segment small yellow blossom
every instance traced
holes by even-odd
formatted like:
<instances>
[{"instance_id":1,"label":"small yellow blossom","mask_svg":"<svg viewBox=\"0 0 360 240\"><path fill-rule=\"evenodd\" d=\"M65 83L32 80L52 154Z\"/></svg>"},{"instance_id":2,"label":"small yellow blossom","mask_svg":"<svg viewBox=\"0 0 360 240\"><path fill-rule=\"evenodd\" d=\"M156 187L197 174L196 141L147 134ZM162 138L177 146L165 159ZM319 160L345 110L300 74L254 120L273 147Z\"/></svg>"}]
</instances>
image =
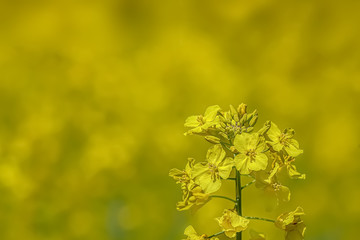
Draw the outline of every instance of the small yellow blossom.
<instances>
[{"instance_id":1,"label":"small yellow blossom","mask_svg":"<svg viewBox=\"0 0 360 240\"><path fill-rule=\"evenodd\" d=\"M184 236L185 235L188 237L185 239L182 240L220 240L217 238L208 238L207 235L203 234L204 235L198 235L194 228L191 225L187 227L184 232Z\"/></svg>"},{"instance_id":2,"label":"small yellow blossom","mask_svg":"<svg viewBox=\"0 0 360 240\"><path fill-rule=\"evenodd\" d=\"M243 134L235 136L234 145L235 149L239 152L234 159L236 168L240 171L241 174L248 174L252 171L257 171L266 169L268 162L267 156L263 153L266 149L266 145L258 133L254 133L250 134L246 133L241 133Z\"/></svg>"},{"instance_id":3,"label":"small yellow blossom","mask_svg":"<svg viewBox=\"0 0 360 240\"><path fill-rule=\"evenodd\" d=\"M207 108L204 115L197 115L188 117L185 122L184 126L187 127L192 128L185 133L185 135L197 134L202 133L208 129L209 128L214 126L219 122L217 116L218 112L221 110L219 106L218 105L214 105Z\"/></svg>"},{"instance_id":4,"label":"small yellow blossom","mask_svg":"<svg viewBox=\"0 0 360 240\"><path fill-rule=\"evenodd\" d=\"M276 154L275 158L276 162L280 164L280 168L279 171L281 171L285 170L291 179L305 179L306 177L306 175L298 172L295 165L293 164L296 158L282 154Z\"/></svg>"},{"instance_id":5,"label":"small yellow blossom","mask_svg":"<svg viewBox=\"0 0 360 240\"><path fill-rule=\"evenodd\" d=\"M186 190L187 186L190 182L192 179L191 174L195 161L196 160L192 158L188 158L188 162L184 170L180 170L176 168L171 169L169 172L169 176L174 178L176 181L176 183L181 184L181 187L183 191Z\"/></svg>"},{"instance_id":6,"label":"small yellow blossom","mask_svg":"<svg viewBox=\"0 0 360 240\"><path fill-rule=\"evenodd\" d=\"M227 237L231 238L235 237L237 232L239 232L244 231L247 227L249 223L249 220L245 218L238 215L235 211L227 209L225 209L223 215L219 218L216 219Z\"/></svg>"},{"instance_id":7,"label":"small yellow blossom","mask_svg":"<svg viewBox=\"0 0 360 240\"><path fill-rule=\"evenodd\" d=\"M257 232L252 229L251 228L249 232L250 234L250 239L248 240L265 240L266 238L265 239L265 234Z\"/></svg>"},{"instance_id":8,"label":"small yellow blossom","mask_svg":"<svg viewBox=\"0 0 360 240\"><path fill-rule=\"evenodd\" d=\"M187 183L186 189L183 189L183 200L177 203L176 207L178 211L182 211L187 210L194 206L198 208L209 200L209 194L204 193L203 189L192 181L188 184Z\"/></svg>"},{"instance_id":9,"label":"small yellow blossom","mask_svg":"<svg viewBox=\"0 0 360 240\"><path fill-rule=\"evenodd\" d=\"M192 170L196 159L188 158L188 162L184 170L180 170L175 168L169 171L169 176L174 178L178 184L181 184L181 189L183 194L182 201L177 203L177 210L180 211L186 210L194 206L198 206L206 203L209 198L209 194L205 194L202 189L199 185L195 184L191 175Z\"/></svg>"},{"instance_id":10,"label":"small yellow blossom","mask_svg":"<svg viewBox=\"0 0 360 240\"><path fill-rule=\"evenodd\" d=\"M303 150L299 149L299 144L293 137L295 133L294 129L289 128L285 129L282 133L275 123L271 122L271 126L269 130L267 131L267 135L271 141L268 142L276 152L283 150L290 156L295 157L303 153Z\"/></svg>"},{"instance_id":11,"label":"small yellow blossom","mask_svg":"<svg viewBox=\"0 0 360 240\"><path fill-rule=\"evenodd\" d=\"M276 174L279 170L279 165L275 164L274 168L269 172L263 171L256 172L254 175L256 179L256 187L261 188L263 188L265 192L271 193L275 195L278 201L282 202L286 202L290 200L290 192L289 188L280 184L277 180Z\"/></svg>"},{"instance_id":12,"label":"small yellow blossom","mask_svg":"<svg viewBox=\"0 0 360 240\"><path fill-rule=\"evenodd\" d=\"M304 223L300 217L304 215L304 211L301 207L297 207L295 211L284 213L279 216L276 221L275 224L277 227L286 231L285 239L288 240L300 240L304 239L304 235L306 228L305 224Z\"/></svg>"},{"instance_id":13,"label":"small yellow blossom","mask_svg":"<svg viewBox=\"0 0 360 240\"><path fill-rule=\"evenodd\" d=\"M207 162L203 162L195 164L193 170L192 174L195 179L195 182L201 186L205 193L211 193L217 191L221 186L221 178L226 180L229 176L234 165L233 159L229 157L226 157L226 153L222 147L223 146L219 145L215 145L208 150L206 158L207 158Z\"/></svg>"}]
</instances>

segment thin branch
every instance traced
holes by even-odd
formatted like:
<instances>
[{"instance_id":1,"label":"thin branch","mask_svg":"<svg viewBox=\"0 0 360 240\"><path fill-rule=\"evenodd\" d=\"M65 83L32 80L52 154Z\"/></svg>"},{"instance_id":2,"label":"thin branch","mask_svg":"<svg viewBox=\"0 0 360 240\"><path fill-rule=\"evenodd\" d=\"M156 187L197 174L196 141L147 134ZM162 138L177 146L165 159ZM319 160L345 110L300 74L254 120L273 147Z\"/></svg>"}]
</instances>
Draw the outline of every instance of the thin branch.
<instances>
[{"instance_id":1,"label":"thin branch","mask_svg":"<svg viewBox=\"0 0 360 240\"><path fill-rule=\"evenodd\" d=\"M218 236L224 233L226 231L223 231L216 233L206 238L209 238L210 240L210 238Z\"/></svg>"},{"instance_id":2,"label":"thin branch","mask_svg":"<svg viewBox=\"0 0 360 240\"><path fill-rule=\"evenodd\" d=\"M221 198L226 199L235 203L236 203L236 200L234 200L230 198L225 196L215 195L211 195L210 198Z\"/></svg>"},{"instance_id":3,"label":"thin branch","mask_svg":"<svg viewBox=\"0 0 360 240\"><path fill-rule=\"evenodd\" d=\"M230 178L224 179L225 180L236 180L236 178L228 177Z\"/></svg>"},{"instance_id":4,"label":"thin branch","mask_svg":"<svg viewBox=\"0 0 360 240\"><path fill-rule=\"evenodd\" d=\"M244 218L248 219L259 220L271 222L273 222L274 224L275 220L265 218L255 217L244 216Z\"/></svg>"},{"instance_id":5,"label":"thin branch","mask_svg":"<svg viewBox=\"0 0 360 240\"><path fill-rule=\"evenodd\" d=\"M268 148L263 151L260 153L264 153L270 150L270 148Z\"/></svg>"},{"instance_id":6,"label":"thin branch","mask_svg":"<svg viewBox=\"0 0 360 240\"><path fill-rule=\"evenodd\" d=\"M241 191L242 190L247 187L254 183L255 183L256 180L254 180L250 182L241 187Z\"/></svg>"},{"instance_id":7,"label":"thin branch","mask_svg":"<svg viewBox=\"0 0 360 240\"><path fill-rule=\"evenodd\" d=\"M227 143L220 141L221 144L223 144L231 146L231 144L229 143Z\"/></svg>"},{"instance_id":8,"label":"thin branch","mask_svg":"<svg viewBox=\"0 0 360 240\"><path fill-rule=\"evenodd\" d=\"M220 142L223 147L227 149L227 150L231 152L231 151L229 147L224 144L226 143ZM230 146L231 146L231 145L230 144Z\"/></svg>"},{"instance_id":9,"label":"thin branch","mask_svg":"<svg viewBox=\"0 0 360 240\"><path fill-rule=\"evenodd\" d=\"M247 176L248 177L253 178L255 177L249 174L239 174L242 176Z\"/></svg>"}]
</instances>

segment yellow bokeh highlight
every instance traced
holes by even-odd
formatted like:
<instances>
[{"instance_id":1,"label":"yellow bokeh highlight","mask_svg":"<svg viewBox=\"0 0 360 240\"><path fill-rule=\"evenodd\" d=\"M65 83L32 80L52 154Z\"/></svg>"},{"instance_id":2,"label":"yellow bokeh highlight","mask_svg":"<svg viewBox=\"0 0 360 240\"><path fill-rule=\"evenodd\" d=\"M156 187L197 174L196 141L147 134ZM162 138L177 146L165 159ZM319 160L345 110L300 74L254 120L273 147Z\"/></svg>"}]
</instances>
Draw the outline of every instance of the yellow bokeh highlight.
<instances>
[{"instance_id":1,"label":"yellow bokeh highlight","mask_svg":"<svg viewBox=\"0 0 360 240\"><path fill-rule=\"evenodd\" d=\"M267 120L272 120L282 129L289 127L294 128L304 154L298 157L296 163L299 172L307 174L306 181L288 181L292 196L291 202L277 207L272 200L254 188L244 190L244 214L272 218L284 211L291 211L301 204L306 214L304 218L308 227L305 235L306 239L357 239L359 219L360 149L359 123L360 83L360 35L356 24L360 21L359 2L354 0L336 1L317 0L296 2L259 0L253 1L187 1L140 0L42 1L0 1L0 240L122 239L183 239L183 231L188 224L193 224L197 232L211 234L220 230L214 219L222 214L223 209L232 205L220 199L213 200L194 214L176 211L175 204L181 197L180 189L168 175L169 168L184 168L188 156L203 161L209 144L200 138L184 136L183 122L188 116L203 113L207 106L217 104L227 110L229 104L247 103L250 110L259 109L258 127ZM271 224L251 221L249 227L266 234L269 239L282 239L283 233ZM225 183L219 194L233 196L234 190L230 183ZM250 236L245 231L244 240Z\"/></svg>"}]
</instances>

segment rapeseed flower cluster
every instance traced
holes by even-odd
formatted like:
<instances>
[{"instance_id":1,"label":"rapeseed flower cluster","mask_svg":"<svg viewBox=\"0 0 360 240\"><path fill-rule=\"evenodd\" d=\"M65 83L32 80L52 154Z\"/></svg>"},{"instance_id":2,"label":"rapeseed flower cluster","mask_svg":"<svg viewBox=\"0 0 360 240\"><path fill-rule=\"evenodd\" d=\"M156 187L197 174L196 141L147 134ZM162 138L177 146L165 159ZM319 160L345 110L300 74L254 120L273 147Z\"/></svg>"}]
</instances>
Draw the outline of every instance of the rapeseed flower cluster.
<instances>
[{"instance_id":1,"label":"rapeseed flower cluster","mask_svg":"<svg viewBox=\"0 0 360 240\"><path fill-rule=\"evenodd\" d=\"M208 150L204 161L197 162L194 158L189 158L184 170L180 170L175 168L170 170L169 175L175 179L176 183L180 184L183 195L182 200L177 203L177 209L180 211L192 208L197 209L216 196L227 199L235 203L234 209L225 209L222 216L216 219L222 231L212 235L198 235L192 226L187 227L185 231L188 240L217 239L216 236L223 234L229 238L241 239L241 232L246 230L251 219L274 222L276 226L285 231L285 240L299 240L304 238L305 225L299 217L305 214L300 206L293 212L285 213L279 216L277 220L242 216L241 205L241 190L253 183L258 188L276 197L278 204L290 201L290 190L279 181L281 172L286 172L290 179L305 179L305 175L298 172L294 164L296 157L303 153L294 137L295 131L289 127L281 131L275 123L268 121L256 132L254 127L258 119L258 114L256 110L251 113L247 113L247 106L242 103L236 108L231 105L229 111L224 111L217 105L208 107L203 115L196 115L188 117L185 122L185 127L189 128L184 135L199 135L212 144ZM236 200L224 196L212 195L221 188L222 180L230 179L236 181ZM265 239L265 235L250 229L251 239ZM253 178L252 183L241 186L241 175ZM237 177L230 178L232 174Z\"/></svg>"}]
</instances>

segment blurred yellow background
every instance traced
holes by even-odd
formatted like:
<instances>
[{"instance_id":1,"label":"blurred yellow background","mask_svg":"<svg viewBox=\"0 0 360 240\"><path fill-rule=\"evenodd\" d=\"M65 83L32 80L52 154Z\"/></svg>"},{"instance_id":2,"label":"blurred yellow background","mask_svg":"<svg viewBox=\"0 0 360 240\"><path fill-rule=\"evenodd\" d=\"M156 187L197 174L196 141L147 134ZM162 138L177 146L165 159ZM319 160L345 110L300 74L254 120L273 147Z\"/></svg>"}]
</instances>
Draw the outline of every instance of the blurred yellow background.
<instances>
[{"instance_id":1,"label":"blurred yellow background","mask_svg":"<svg viewBox=\"0 0 360 240\"><path fill-rule=\"evenodd\" d=\"M252 187L244 191L243 209L245 214L273 218L282 211L295 209L300 204L307 214L305 220L308 227L305 235L307 240L358 239L358 227L360 223L360 137L359 132L360 61L359 0L336 1L322 0L287 1L187 0L165 1L158 0L46 1L6 0L0 2L0 239L8 240L149 239L153 240L182 239L184 228L191 222L199 232L211 234L220 231L214 218L220 216L223 207L233 207L222 199L215 199L194 215L175 211L175 204L181 198L180 187L167 175L170 168L183 168L189 156L203 161L209 144L198 137L185 137L183 125L186 116L203 113L207 106L217 104L227 110L229 104L248 103L248 110L259 109L258 129L266 120L272 120L282 128L293 127L304 153L297 161L298 170L307 174L306 181L289 181L292 192L292 201L278 208L265 204L258 190ZM282 239L283 233L269 223L255 222L250 228L267 233L270 239ZM226 183L223 191L230 196L234 193L232 185Z\"/></svg>"}]
</instances>

